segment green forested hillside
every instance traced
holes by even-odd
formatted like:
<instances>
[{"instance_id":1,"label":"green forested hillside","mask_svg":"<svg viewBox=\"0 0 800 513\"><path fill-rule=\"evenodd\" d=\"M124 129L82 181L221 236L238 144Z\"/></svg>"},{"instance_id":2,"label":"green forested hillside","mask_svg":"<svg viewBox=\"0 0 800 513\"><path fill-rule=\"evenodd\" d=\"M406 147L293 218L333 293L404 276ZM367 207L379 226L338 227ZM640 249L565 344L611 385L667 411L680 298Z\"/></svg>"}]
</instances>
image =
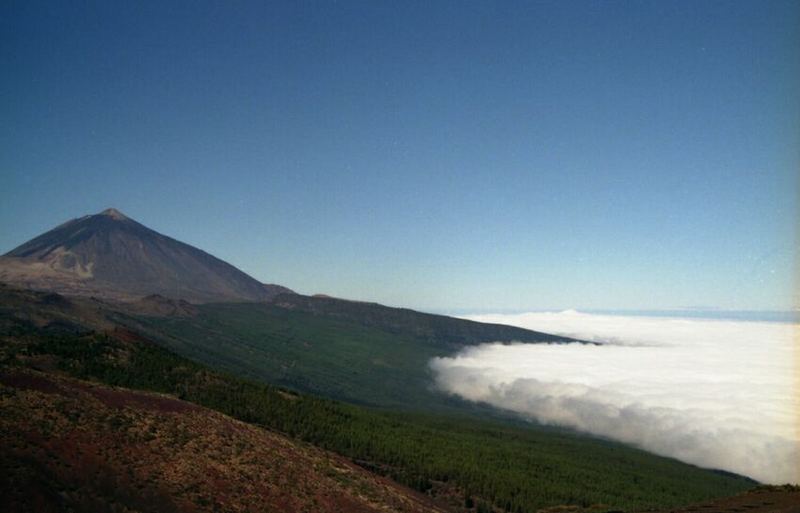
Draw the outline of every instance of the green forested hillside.
<instances>
[{"instance_id":1,"label":"green forested hillside","mask_svg":"<svg viewBox=\"0 0 800 513\"><path fill-rule=\"evenodd\" d=\"M302 391L361 404L431 410L451 409L454 403L462 409L465 405L431 390L432 381L428 369L429 358L451 354L468 344L495 341L564 341L568 339L507 326L484 324L370 304L320 298L281 296L287 299L278 305L251 303L198 305L198 315L178 317L140 317L136 320L159 343L187 357L236 374Z\"/></svg>"},{"instance_id":2,"label":"green forested hillside","mask_svg":"<svg viewBox=\"0 0 800 513\"><path fill-rule=\"evenodd\" d=\"M550 342L563 342L568 338L506 325L483 323L441 315L425 313L405 308L390 307L374 303L354 301L329 297L307 296L296 294L280 294L271 301L282 308L340 319L345 319L366 326L378 328L388 332L416 337L433 347L453 351L464 346L493 341Z\"/></svg>"},{"instance_id":3,"label":"green forested hillside","mask_svg":"<svg viewBox=\"0 0 800 513\"><path fill-rule=\"evenodd\" d=\"M124 387L164 392L215 409L239 419L276 430L345 455L365 467L443 499L458 500L472 511L535 511L542 508L567 504L595 510L661 508L734 493L754 484L743 478L712 472L615 444L553 431L524 428L454 416L389 413L299 394L218 373L178 356L124 331L112 336L90 332L81 334L42 330L22 321L5 319L3 323L0 365L58 369L73 376Z\"/></svg>"}]
</instances>

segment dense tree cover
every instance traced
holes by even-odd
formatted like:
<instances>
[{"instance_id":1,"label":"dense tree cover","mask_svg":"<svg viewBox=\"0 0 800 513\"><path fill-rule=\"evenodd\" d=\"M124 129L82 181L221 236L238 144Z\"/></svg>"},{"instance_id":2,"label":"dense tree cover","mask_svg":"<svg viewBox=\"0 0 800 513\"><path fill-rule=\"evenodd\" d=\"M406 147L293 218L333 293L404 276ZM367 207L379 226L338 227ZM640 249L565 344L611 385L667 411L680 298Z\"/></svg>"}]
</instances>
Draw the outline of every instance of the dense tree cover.
<instances>
[{"instance_id":1,"label":"dense tree cover","mask_svg":"<svg viewBox=\"0 0 800 513\"><path fill-rule=\"evenodd\" d=\"M426 345L450 351L469 345L500 340L507 341L514 340L524 342L563 342L568 338L505 325L477 322L441 315L418 312L410 309L389 307L374 303L346 300L329 297L307 296L296 294L280 294L273 301L283 308L331 318L348 320L364 326L373 327L396 334L411 336L425 341ZM230 304L217 304L212 308L231 308ZM232 308L241 308L240 304Z\"/></svg>"},{"instance_id":2,"label":"dense tree cover","mask_svg":"<svg viewBox=\"0 0 800 513\"><path fill-rule=\"evenodd\" d=\"M431 390L431 378L427 363L434 357L450 355L466 344L495 341L562 341L567 339L511 327L487 324L371 304L325 298L311 298L304 296L281 296L279 305L258 303L231 303L196 305L197 315L160 317L142 316L124 320L139 330L146 331L149 338L185 357L234 374L312 394L364 405L440 412L464 409L466 404Z\"/></svg>"},{"instance_id":3,"label":"dense tree cover","mask_svg":"<svg viewBox=\"0 0 800 513\"><path fill-rule=\"evenodd\" d=\"M199 305L200 314L192 317L142 317L136 320L153 340L181 355L237 375L313 394L360 404L399 407L440 404L442 400L429 390L428 360L438 353L419 339L360 325L351 321L289 310L269 305L248 303L241 304Z\"/></svg>"},{"instance_id":4,"label":"dense tree cover","mask_svg":"<svg viewBox=\"0 0 800 513\"><path fill-rule=\"evenodd\" d=\"M551 430L520 427L456 416L400 413L376 410L300 394L222 374L143 341L132 342L101 334L48 333L21 324L4 330L1 356L3 365L20 365L45 355L56 355L59 368L74 376L112 385L167 393L340 453L368 468L424 492L455 486L463 493L464 505L479 511L490 511L490 506L509 512L526 512L563 503L587 507L597 504L609 509L636 509L672 506L737 492L753 485L750 480L712 472L615 444Z\"/></svg>"}]
</instances>

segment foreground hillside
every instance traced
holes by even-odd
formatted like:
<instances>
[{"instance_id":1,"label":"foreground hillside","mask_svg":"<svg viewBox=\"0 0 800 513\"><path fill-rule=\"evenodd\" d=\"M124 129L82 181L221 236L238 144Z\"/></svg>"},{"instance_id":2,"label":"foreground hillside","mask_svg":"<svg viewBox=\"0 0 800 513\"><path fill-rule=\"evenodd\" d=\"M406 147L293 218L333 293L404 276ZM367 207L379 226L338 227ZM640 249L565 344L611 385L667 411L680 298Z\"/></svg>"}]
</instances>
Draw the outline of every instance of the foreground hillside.
<instances>
[{"instance_id":1,"label":"foreground hillside","mask_svg":"<svg viewBox=\"0 0 800 513\"><path fill-rule=\"evenodd\" d=\"M800 513L800 486L792 485L783 485L781 486L760 486L739 494L697 504L690 505L671 510L670 513L740 513L744 512L751 513Z\"/></svg>"},{"instance_id":2,"label":"foreground hillside","mask_svg":"<svg viewBox=\"0 0 800 513\"><path fill-rule=\"evenodd\" d=\"M248 423L259 426L336 453L376 474L413 488L434 500L441 508L457 511L531 511L567 505L574 511L636 510L677 506L734 494L753 486L752 480L713 472L615 444L552 430L518 427L461 416L403 414L372 410L302 395L218 373L155 346L135 333L116 326L97 333L52 317L56 297L23 291L29 300L44 304L33 317L21 307L0 310L0 332L2 336L0 364L7 375L32 369L115 386L166 393ZM37 417L36 400L15 402L18 411L16 431L25 428L24 416ZM131 439L123 437L108 441L108 454L129 452ZM26 467L40 483L50 475L45 467ZM238 488L233 473L219 480L218 486ZM228 449L211 445L204 453L229 455ZM64 415L87 419L98 418L81 412ZM207 422L209 429L225 424L221 419ZM220 461L196 462L214 468ZM189 406L187 421L196 411ZM102 433L105 428L97 426L89 428ZM195 427L202 432L204 422L198 422ZM116 476L120 468L107 471ZM39 461L32 456L25 461Z\"/></svg>"},{"instance_id":3,"label":"foreground hillside","mask_svg":"<svg viewBox=\"0 0 800 513\"><path fill-rule=\"evenodd\" d=\"M4 511L92 511L192 512L215 511L262 512L352 512L356 513L440 511L425 497L369 473L338 456L195 405L164 396L117 389L38 372L6 369L0 373L0 436L0 470L4 477L0 486L0 508Z\"/></svg>"}]
</instances>

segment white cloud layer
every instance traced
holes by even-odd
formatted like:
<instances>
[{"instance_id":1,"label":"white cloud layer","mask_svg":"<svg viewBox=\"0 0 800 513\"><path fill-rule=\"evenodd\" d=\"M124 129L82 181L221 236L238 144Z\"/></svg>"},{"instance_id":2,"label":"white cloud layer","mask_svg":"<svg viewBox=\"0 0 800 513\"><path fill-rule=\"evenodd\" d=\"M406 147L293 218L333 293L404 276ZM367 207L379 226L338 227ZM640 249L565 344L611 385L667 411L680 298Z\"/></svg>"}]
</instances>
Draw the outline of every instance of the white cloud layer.
<instances>
[{"instance_id":1,"label":"white cloud layer","mask_svg":"<svg viewBox=\"0 0 800 513\"><path fill-rule=\"evenodd\" d=\"M526 415L545 423L566 426L633 445L652 452L702 466L736 472L767 483L800 482L800 436L796 357L793 338L800 325L784 323L602 315L568 312L469 316L471 320L507 324L599 342L601 345L567 344L487 344L471 347L454 356L431 360L438 388L469 400L485 402Z\"/></svg>"}]
</instances>

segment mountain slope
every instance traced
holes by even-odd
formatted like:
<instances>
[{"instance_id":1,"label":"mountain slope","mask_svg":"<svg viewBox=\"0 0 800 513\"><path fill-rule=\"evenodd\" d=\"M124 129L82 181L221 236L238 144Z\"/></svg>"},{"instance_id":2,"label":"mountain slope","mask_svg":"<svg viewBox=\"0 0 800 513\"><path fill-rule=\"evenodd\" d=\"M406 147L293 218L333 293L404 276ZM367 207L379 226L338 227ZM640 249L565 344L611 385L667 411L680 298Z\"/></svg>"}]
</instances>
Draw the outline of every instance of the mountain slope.
<instances>
[{"instance_id":1,"label":"mountain slope","mask_svg":"<svg viewBox=\"0 0 800 513\"><path fill-rule=\"evenodd\" d=\"M272 285L264 285L233 266L203 251L154 231L127 217L115 209L107 209L99 214L86 216L69 221L12 250L0 259L0 281L32 288L69 294L90 295L126 300L153 294L196 302L221 301L265 301L280 293L292 293L288 288Z\"/></svg>"},{"instance_id":2,"label":"mountain slope","mask_svg":"<svg viewBox=\"0 0 800 513\"><path fill-rule=\"evenodd\" d=\"M670 513L740 513L744 512L751 513L800 513L800 486L788 485L777 486L763 485L739 494L701 503L670 510Z\"/></svg>"},{"instance_id":3,"label":"mountain slope","mask_svg":"<svg viewBox=\"0 0 800 513\"><path fill-rule=\"evenodd\" d=\"M569 338L506 325L477 322L443 315L425 313L405 308L390 307L370 302L353 301L325 296L308 296L296 294L280 294L271 301L276 305L290 310L306 312L314 315L354 322L364 326L378 328L387 332L416 337L426 340L431 346L443 349L460 349L464 346L496 341L541 342L565 342L576 341Z\"/></svg>"},{"instance_id":4,"label":"mountain slope","mask_svg":"<svg viewBox=\"0 0 800 513\"><path fill-rule=\"evenodd\" d=\"M234 458L213 459L239 444L217 439L217 417L209 416L185 423L201 406L337 453L364 468L430 495L442 508L472 513L533 511L556 506L562 511L586 513L674 506L730 495L754 486L752 480L702 469L617 444L550 429L516 426L462 416L425 415L377 411L294 393L215 372L165 351L134 332L117 329L103 332L63 330L89 302L72 304L65 318L49 295L23 292L14 302L47 303L48 310L31 320L23 308L0 309L0 374L12 375L5 385L14 388L37 388L37 382L12 376L44 372L80 378L81 387L91 386L86 381L177 396L185 402L168 397L95 387L92 394L122 407L123 411L108 411L99 416L126 429L109 432L102 424L65 441L89 439L98 429L112 437L100 455L89 446L81 447L80 455L91 461L137 452L138 434L149 437L133 415L144 407L179 417L168 431L166 453L174 449L188 452L147 462L144 467L181 470L180 457L220 478L213 483L236 503L248 478L239 481L242 460ZM9 467L30 477L28 482L39 483L53 495L80 493L80 484L51 479L53 472L68 472L51 461L62 459L60 451L74 451L71 443L35 447L29 459L14 456L21 443L0 443L0 463L10 460ZM23 398L13 403L18 410L10 432L71 426L92 414L80 408L97 403L70 391L67 395L81 400L74 404L58 399L40 410L36 405L41 396ZM124 484L134 478L144 491L153 491L162 474L155 474L149 482L140 478L140 464L108 467L108 479ZM166 496L180 499L195 492L166 479ZM221 465L230 460L231 470L220 477ZM0 388L0 402L6 400L10 392ZM57 378L56 386L72 387ZM188 410L185 417L174 409ZM0 484L0 504L5 493ZM204 443L194 445L192 437ZM45 383L38 388L53 389Z\"/></svg>"},{"instance_id":5,"label":"mountain slope","mask_svg":"<svg viewBox=\"0 0 800 513\"><path fill-rule=\"evenodd\" d=\"M217 511L260 512L310 511L336 513L343 511L358 513L400 512L415 513L443 511L422 495L366 471L337 455L233 419L219 413L167 396L109 387L29 370L0 369L0 441L4 449L0 451L0 469L4 475L0 489L0 507L5 511L84 511L91 512L134 511L193 512Z\"/></svg>"},{"instance_id":6,"label":"mountain slope","mask_svg":"<svg viewBox=\"0 0 800 513\"><path fill-rule=\"evenodd\" d=\"M186 357L238 375L315 394L355 403L375 406L434 411L451 410L473 410L476 406L433 390L428 364L431 358L449 355L468 345L495 341L550 342L568 342L572 339L507 326L487 324L364 303L280 295L271 303L223 303L198 305L193 315L159 315L156 309L153 314L142 315L135 312L128 327L147 333L148 337Z\"/></svg>"}]
</instances>

